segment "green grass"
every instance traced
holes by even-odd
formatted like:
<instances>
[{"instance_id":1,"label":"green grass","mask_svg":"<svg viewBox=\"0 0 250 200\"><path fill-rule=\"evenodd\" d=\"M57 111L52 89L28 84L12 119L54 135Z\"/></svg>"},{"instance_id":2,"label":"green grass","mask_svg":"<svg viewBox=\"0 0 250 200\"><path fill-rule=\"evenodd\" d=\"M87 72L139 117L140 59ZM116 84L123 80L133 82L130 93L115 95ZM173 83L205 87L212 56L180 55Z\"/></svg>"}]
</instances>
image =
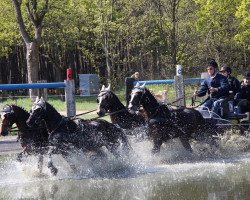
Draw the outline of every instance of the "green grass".
<instances>
[{"instance_id":1,"label":"green grass","mask_svg":"<svg viewBox=\"0 0 250 200\"><path fill-rule=\"evenodd\" d=\"M88 111L97 109L97 105L98 106L96 101L97 97L95 96L76 96L75 98L76 108L77 114L81 114ZM32 108L32 103L29 97L19 97L17 98L6 98L4 101L3 98L0 102L0 108L6 104L14 104L22 107L28 111ZM175 92L174 85L167 85L162 84L158 85L149 85L145 86L150 90L156 93L160 91L166 90L167 92L167 98L168 102L172 102L176 100L175 96ZM48 96L48 102L59 112L63 112L65 116L66 114L65 115L66 108L66 103L59 97L61 96ZM191 99L193 92L199 88L199 86L197 85L185 85L186 103L188 107L191 103ZM97 118L98 116L95 111L88 114L85 114L78 116L78 118L89 119ZM114 92L122 102L125 106L125 93L124 89L119 91ZM108 121L110 121L110 117L106 116L101 118L104 119Z\"/></svg>"},{"instance_id":2,"label":"green grass","mask_svg":"<svg viewBox=\"0 0 250 200\"><path fill-rule=\"evenodd\" d=\"M98 106L96 101L97 97L95 96L76 96L75 99L76 107L76 111L82 113L88 111L97 109L97 105ZM160 91L166 90L167 92L167 99L170 103L176 100L175 96L175 92L174 85L172 84L168 85L161 84L157 85L149 85L145 86L150 90L156 93ZM15 98L7 98L3 100L3 98L0 102L0 107L6 104L15 104L22 107L27 110L29 111L31 109L32 105L30 98L26 97L17 97ZM66 110L66 103L62 99L60 96L52 95L54 96L50 95L48 97L48 102L55 107L55 109L59 111L60 112L65 112ZM198 89L199 85L185 85L186 103L188 105L190 105L193 92ZM125 106L125 92L124 90L120 90L114 92L122 102ZM79 117L88 119L97 117L97 113L93 112L92 113L83 115ZM103 118L109 120L108 116Z\"/></svg>"},{"instance_id":3,"label":"green grass","mask_svg":"<svg viewBox=\"0 0 250 200\"><path fill-rule=\"evenodd\" d=\"M76 96L75 99L76 107L76 111L80 113L80 114L85 112L88 111L97 109L98 105L96 101L97 97L95 96ZM15 98L3 100L0 103L0 110L4 105L9 104L14 104L22 107L28 111L32 108L32 103L29 97L18 97L20 98ZM63 115L65 115L66 109L66 105L65 101L61 100L61 98L57 96L49 96L48 98L48 102L59 112L63 112ZM88 114L85 114L78 117L80 118L89 119L98 117L98 116L95 111ZM109 116L104 116L106 117L101 118L109 121L110 120Z\"/></svg>"},{"instance_id":4,"label":"green grass","mask_svg":"<svg viewBox=\"0 0 250 200\"><path fill-rule=\"evenodd\" d=\"M78 111L86 111L93 110L97 108L96 96L77 96L75 97L76 109ZM161 84L157 85L147 85L146 87L151 91L156 92L166 90L167 92L167 96L168 102L171 102L176 100L175 96L175 92L174 85L172 84L168 85ZM17 98L11 98L13 99L7 98L5 99L0 101L0 106L6 104L15 104L24 108L27 110L31 110L32 104L31 100L27 97L19 97ZM52 105L60 112L60 111L64 111L66 110L66 106L65 101L61 100L60 96L48 96L48 102ZM198 89L199 86L195 85L185 85L185 89L186 99L187 102L190 102L193 92ZM125 104L125 93L124 89L122 90L116 91L114 92L122 102L123 103Z\"/></svg>"},{"instance_id":5,"label":"green grass","mask_svg":"<svg viewBox=\"0 0 250 200\"><path fill-rule=\"evenodd\" d=\"M167 92L167 99L169 103L174 102L176 99L176 95L175 88L173 84L163 85L165 84L161 84L157 85L158 84L154 85L146 85L146 86L149 90L154 92L157 93L157 92L166 90ZM199 85L195 84L186 84L185 87L185 96L186 104L188 107L191 103L191 100L193 93L199 89ZM202 100L198 98L197 100L200 101Z\"/></svg>"}]
</instances>

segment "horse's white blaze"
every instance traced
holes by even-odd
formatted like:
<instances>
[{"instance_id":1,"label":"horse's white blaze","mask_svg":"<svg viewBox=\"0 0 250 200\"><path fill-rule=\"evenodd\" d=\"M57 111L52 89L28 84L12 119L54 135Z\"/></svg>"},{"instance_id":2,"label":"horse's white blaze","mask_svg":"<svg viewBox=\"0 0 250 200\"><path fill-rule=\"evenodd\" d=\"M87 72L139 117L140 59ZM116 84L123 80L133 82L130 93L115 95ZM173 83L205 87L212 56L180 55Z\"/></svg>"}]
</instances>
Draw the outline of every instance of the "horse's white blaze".
<instances>
[{"instance_id":1,"label":"horse's white blaze","mask_svg":"<svg viewBox=\"0 0 250 200\"><path fill-rule=\"evenodd\" d=\"M6 113L1 113L0 116L2 120L4 120Z\"/></svg>"},{"instance_id":2,"label":"horse's white blaze","mask_svg":"<svg viewBox=\"0 0 250 200\"><path fill-rule=\"evenodd\" d=\"M135 93L131 93L131 98L129 102L128 108L132 108L133 106L131 102L132 102L135 96Z\"/></svg>"},{"instance_id":3,"label":"horse's white blaze","mask_svg":"<svg viewBox=\"0 0 250 200\"><path fill-rule=\"evenodd\" d=\"M94 121L91 121L90 124L96 126L98 126L98 122Z\"/></svg>"},{"instance_id":4,"label":"horse's white blaze","mask_svg":"<svg viewBox=\"0 0 250 200\"><path fill-rule=\"evenodd\" d=\"M37 98L32 107L32 109L33 111L39 109L40 108L44 108L44 110L46 105L44 99L42 97L38 100Z\"/></svg>"}]
</instances>

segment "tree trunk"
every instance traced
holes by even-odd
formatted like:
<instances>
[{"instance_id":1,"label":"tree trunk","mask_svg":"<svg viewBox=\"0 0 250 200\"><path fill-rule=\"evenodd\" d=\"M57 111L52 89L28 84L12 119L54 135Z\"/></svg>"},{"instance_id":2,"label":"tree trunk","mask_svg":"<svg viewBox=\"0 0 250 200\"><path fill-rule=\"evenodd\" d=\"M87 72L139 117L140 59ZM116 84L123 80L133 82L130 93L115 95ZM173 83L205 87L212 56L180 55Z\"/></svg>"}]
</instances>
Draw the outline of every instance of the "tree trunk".
<instances>
[{"instance_id":1,"label":"tree trunk","mask_svg":"<svg viewBox=\"0 0 250 200\"><path fill-rule=\"evenodd\" d=\"M27 30L27 28L24 23L23 17L21 8L22 2L21 0L12 0L13 3L15 7L17 21L21 35L26 45L26 57L27 61L28 81L30 83L35 83L38 81L39 57L39 49L41 41L42 31L42 23L45 15L48 11L48 0L44 0L44 4L42 8L38 12L37 7L37 0L29 0L25 3L27 11L29 18L32 23L34 30L34 34L35 32L34 38L32 38ZM29 90L30 94L30 96L34 101L34 98L38 93L37 89L31 89Z\"/></svg>"},{"instance_id":2,"label":"tree trunk","mask_svg":"<svg viewBox=\"0 0 250 200\"><path fill-rule=\"evenodd\" d=\"M27 63L28 79L28 83L37 83L38 79L39 59L39 45L36 43L38 42L33 42L29 43L26 43L26 51L27 49L26 55ZM30 98L34 99L36 95L37 97L38 91L37 89L31 89L29 90L30 94Z\"/></svg>"}]
</instances>

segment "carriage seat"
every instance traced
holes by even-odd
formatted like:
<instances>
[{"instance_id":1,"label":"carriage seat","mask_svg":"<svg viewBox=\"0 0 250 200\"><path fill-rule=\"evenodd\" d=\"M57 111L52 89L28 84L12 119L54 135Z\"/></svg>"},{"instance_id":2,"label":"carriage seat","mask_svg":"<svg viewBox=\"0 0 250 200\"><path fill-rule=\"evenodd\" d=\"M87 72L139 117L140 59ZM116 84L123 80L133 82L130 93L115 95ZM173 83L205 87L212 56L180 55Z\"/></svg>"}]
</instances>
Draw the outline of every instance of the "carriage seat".
<instances>
[{"instance_id":1,"label":"carriage seat","mask_svg":"<svg viewBox=\"0 0 250 200\"><path fill-rule=\"evenodd\" d=\"M236 100L232 99L228 99L230 100L226 100L221 103L221 116L222 118L231 119L241 120L243 119L245 120L249 115L246 113L242 113L242 106L248 105L247 104L247 100L245 99Z\"/></svg>"}]
</instances>

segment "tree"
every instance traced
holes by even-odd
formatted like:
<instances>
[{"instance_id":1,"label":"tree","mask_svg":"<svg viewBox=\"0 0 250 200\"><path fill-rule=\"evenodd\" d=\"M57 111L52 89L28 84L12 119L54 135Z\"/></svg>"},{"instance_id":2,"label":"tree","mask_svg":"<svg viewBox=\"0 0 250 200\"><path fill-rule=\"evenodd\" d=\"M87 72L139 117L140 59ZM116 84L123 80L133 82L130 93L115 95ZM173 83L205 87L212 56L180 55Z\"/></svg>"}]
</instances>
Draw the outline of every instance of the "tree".
<instances>
[{"instance_id":1,"label":"tree","mask_svg":"<svg viewBox=\"0 0 250 200\"><path fill-rule=\"evenodd\" d=\"M239 32L235 36L236 41L243 46L244 54L244 63L246 67L248 62L247 62L250 58L248 53L246 53L250 51L250 1L248 0L242 0L238 7L237 6L236 16L239 21Z\"/></svg>"},{"instance_id":2,"label":"tree","mask_svg":"<svg viewBox=\"0 0 250 200\"><path fill-rule=\"evenodd\" d=\"M42 23L45 15L48 11L48 1L50 0L44 0L40 3L39 4L37 0L29 0L25 1L25 4L27 11L28 16L33 26L33 33L28 32L27 25L28 27L28 23L27 21L25 26L22 10L21 8L22 4L22 0L12 0L13 3L15 7L16 16L18 25L23 41L25 42L26 48L27 69L28 73L28 82L31 83L35 83L38 81L38 77L39 55L39 48L41 44L42 30ZM33 97L37 95L37 90L31 89L30 92L30 97Z\"/></svg>"},{"instance_id":3,"label":"tree","mask_svg":"<svg viewBox=\"0 0 250 200\"><path fill-rule=\"evenodd\" d=\"M241 45L237 44L235 38L238 34L239 28L239 23L235 16L239 7L246 0L232 0L228 1L220 0L215 1L207 0L195 0L199 6L197 13L198 18L196 22L197 30L203 39L203 43L206 48L203 49L206 58L212 57L216 59L219 63L219 65L227 63L232 66L237 66L237 70L244 70L242 69L248 65L244 58L246 53L244 49Z\"/></svg>"}]
</instances>

